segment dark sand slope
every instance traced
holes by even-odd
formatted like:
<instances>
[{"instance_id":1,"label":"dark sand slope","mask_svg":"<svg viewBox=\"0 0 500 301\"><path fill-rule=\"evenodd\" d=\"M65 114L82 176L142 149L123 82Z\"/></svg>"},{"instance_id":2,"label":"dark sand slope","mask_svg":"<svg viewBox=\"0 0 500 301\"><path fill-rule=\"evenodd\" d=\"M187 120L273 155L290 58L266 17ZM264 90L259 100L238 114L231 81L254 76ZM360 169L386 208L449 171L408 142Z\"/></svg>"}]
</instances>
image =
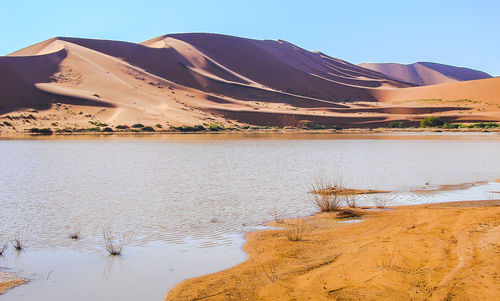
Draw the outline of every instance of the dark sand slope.
<instances>
[{"instance_id":1,"label":"dark sand slope","mask_svg":"<svg viewBox=\"0 0 500 301\"><path fill-rule=\"evenodd\" d=\"M448 95L446 89L420 90L413 84L397 80L378 72L360 67L318 52L311 52L284 41L256 40L213 34L173 34L158 37L139 44L117 41L71 38L54 38L20 50L0 59L0 132L14 134L33 127L49 127L55 129L89 127L89 122L103 122L110 125L142 123L150 125L161 124L165 127L220 122L227 125L244 123L261 125L296 126L309 122L330 126L337 125L344 127L372 127L384 125L393 120L411 120L415 122L429 114L438 113L449 120L498 120L498 86L493 83L480 84L481 92L472 87L454 90ZM423 98L467 99L477 93L481 96L479 102L464 104L456 103L404 102ZM4 126L2 121L6 121L13 126Z\"/></svg>"},{"instance_id":2,"label":"dark sand slope","mask_svg":"<svg viewBox=\"0 0 500 301\"><path fill-rule=\"evenodd\" d=\"M430 85L454 82L491 78L492 76L484 72L467 68L447 65L429 62L420 62L407 65L395 63L363 63L358 66L373 70L394 78L419 85Z\"/></svg>"}]
</instances>

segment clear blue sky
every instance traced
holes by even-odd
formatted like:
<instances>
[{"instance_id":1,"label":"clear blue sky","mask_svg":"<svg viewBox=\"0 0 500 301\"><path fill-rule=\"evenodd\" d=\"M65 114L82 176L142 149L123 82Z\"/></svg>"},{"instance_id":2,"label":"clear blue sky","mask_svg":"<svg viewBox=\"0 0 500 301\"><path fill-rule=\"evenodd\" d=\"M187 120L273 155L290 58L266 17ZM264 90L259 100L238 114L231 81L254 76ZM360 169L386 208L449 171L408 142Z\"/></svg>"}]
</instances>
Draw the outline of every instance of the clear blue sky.
<instances>
[{"instance_id":1,"label":"clear blue sky","mask_svg":"<svg viewBox=\"0 0 500 301\"><path fill-rule=\"evenodd\" d=\"M309 50L318 50L353 63L370 62L388 62L411 63L417 61L431 61L479 69L496 76L500 75L500 0L489 0L375 1L271 1L237 1L195 1L191 0L135 1L124 0L118 1L93 0L79 1L51 1L1 0L0 37L0 55L4 55L24 47L55 36L70 36L139 42L162 34L180 32L212 32L259 39L283 39Z\"/></svg>"}]
</instances>

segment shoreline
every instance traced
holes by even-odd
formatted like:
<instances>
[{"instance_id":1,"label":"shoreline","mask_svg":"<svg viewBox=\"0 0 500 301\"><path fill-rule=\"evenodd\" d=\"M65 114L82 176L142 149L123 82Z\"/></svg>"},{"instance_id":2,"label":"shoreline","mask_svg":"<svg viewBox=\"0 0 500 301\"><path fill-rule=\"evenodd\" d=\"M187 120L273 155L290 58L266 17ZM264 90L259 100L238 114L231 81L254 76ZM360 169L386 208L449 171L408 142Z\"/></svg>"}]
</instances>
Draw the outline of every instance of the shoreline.
<instances>
[{"instance_id":1,"label":"shoreline","mask_svg":"<svg viewBox=\"0 0 500 301\"><path fill-rule=\"evenodd\" d=\"M278 229L256 231L245 234L245 243L242 249L248 256L247 260L229 269L216 273L188 279L178 284L168 292L165 300L267 300L290 299L304 300L359 299L410 299L418 300L455 298L493 300L500 296L500 261L496 260L500 255L500 200L492 201L468 201L389 207L393 210L370 210L358 208L354 211L364 219L359 223L338 223L337 213L318 213L314 215L286 221L280 224L275 221L267 224ZM295 223L302 223L306 227L300 241L288 241L285 228L294 227Z\"/></svg>"},{"instance_id":2,"label":"shoreline","mask_svg":"<svg viewBox=\"0 0 500 301\"><path fill-rule=\"evenodd\" d=\"M0 271L0 295L5 294L8 290L21 285L27 282L27 280L22 278L18 278L15 274Z\"/></svg>"},{"instance_id":3,"label":"shoreline","mask_svg":"<svg viewBox=\"0 0 500 301\"><path fill-rule=\"evenodd\" d=\"M211 136L218 135L237 135L252 134L259 135L300 134L304 135L311 134L354 135L371 135L384 134L395 135L402 134L409 135L430 134L434 135L461 134L472 134L489 133L492 135L500 135L500 128L488 129L474 128L452 129L430 128L402 128L398 129L388 128L356 128L336 130L329 129L327 130L307 130L299 129L295 130L275 128L276 129L242 130L201 131L195 132L169 131L141 132L126 131L104 132L75 132L71 133L59 132L55 132L51 134L40 134L24 132L11 133L11 132L4 133L0 132L0 139L24 139L28 138L73 137L156 137L154 136L195 135Z\"/></svg>"}]
</instances>

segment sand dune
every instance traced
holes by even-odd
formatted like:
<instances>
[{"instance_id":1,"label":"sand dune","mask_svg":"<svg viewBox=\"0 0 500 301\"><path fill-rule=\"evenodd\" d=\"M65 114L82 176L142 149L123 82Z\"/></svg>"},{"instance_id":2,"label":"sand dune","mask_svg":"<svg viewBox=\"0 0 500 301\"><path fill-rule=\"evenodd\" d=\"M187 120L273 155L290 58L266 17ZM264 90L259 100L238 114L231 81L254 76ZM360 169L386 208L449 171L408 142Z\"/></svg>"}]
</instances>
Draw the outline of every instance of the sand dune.
<instances>
[{"instance_id":1,"label":"sand dune","mask_svg":"<svg viewBox=\"0 0 500 301\"><path fill-rule=\"evenodd\" d=\"M88 127L90 122L102 122L112 125L141 123L168 126L191 125L218 122L228 125L241 124L296 126L309 122L330 126L355 127L371 127L383 125L392 120L408 120L416 122L426 114L438 113L451 120L498 120L498 79L489 79L471 82L458 83L454 86L438 85L432 87L420 87L318 52L311 52L284 41L257 40L214 34L195 33L164 35L139 44L116 41L58 37L22 49L0 59L0 119L7 120L12 126L0 126L0 132L19 132L32 127L51 127L55 129ZM407 102L424 98L437 98L445 100L472 99L477 102L465 104L451 103ZM451 79L449 72L443 69L441 75Z\"/></svg>"},{"instance_id":2,"label":"sand dune","mask_svg":"<svg viewBox=\"0 0 500 301\"><path fill-rule=\"evenodd\" d=\"M447 65L429 62L420 62L407 65L394 63L363 63L358 66L376 71L377 71L391 77L418 85L430 85L448 83L452 82L473 80L491 78L491 75L483 72L467 68Z\"/></svg>"}]
</instances>

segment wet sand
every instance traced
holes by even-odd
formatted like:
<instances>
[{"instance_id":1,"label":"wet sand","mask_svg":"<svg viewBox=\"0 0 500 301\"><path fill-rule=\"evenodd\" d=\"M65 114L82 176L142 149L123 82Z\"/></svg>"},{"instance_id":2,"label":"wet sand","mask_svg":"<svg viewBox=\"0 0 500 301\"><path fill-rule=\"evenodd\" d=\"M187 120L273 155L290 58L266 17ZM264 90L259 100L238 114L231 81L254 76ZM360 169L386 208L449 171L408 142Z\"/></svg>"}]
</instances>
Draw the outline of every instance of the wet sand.
<instances>
[{"instance_id":1,"label":"wet sand","mask_svg":"<svg viewBox=\"0 0 500 301\"><path fill-rule=\"evenodd\" d=\"M5 293L7 290L20 285L26 282L26 281L27 280L23 279L16 278L16 276L12 274L3 272L0 271L0 295Z\"/></svg>"},{"instance_id":2,"label":"wet sand","mask_svg":"<svg viewBox=\"0 0 500 301\"><path fill-rule=\"evenodd\" d=\"M354 300L362 299L375 300L446 300L450 299L465 300L498 300L500 293L500 201L493 201L459 202L397 207L392 210L356 210L364 219L359 223L338 223L337 213L324 213L301 219L306 228L300 241L295 242L287 240L284 229L253 232L246 235L247 241L242 249L250 256L246 262L221 272L187 280L179 284L168 293L166 300ZM282 224L270 223L275 226L286 227L297 222L293 219Z\"/></svg>"}]
</instances>

